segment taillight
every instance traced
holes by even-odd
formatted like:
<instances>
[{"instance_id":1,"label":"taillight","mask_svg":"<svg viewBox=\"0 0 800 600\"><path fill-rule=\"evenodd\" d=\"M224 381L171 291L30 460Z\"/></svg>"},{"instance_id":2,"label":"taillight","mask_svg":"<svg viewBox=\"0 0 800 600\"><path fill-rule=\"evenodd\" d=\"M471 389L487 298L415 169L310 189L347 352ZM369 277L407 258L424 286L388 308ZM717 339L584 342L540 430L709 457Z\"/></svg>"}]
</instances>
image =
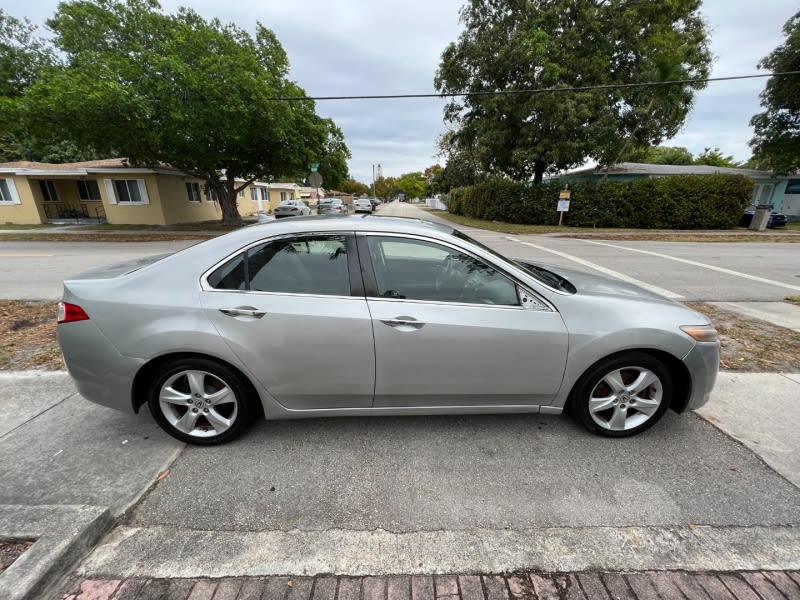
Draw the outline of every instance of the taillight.
<instances>
[{"instance_id":1,"label":"taillight","mask_svg":"<svg viewBox=\"0 0 800 600\"><path fill-rule=\"evenodd\" d=\"M58 303L57 320L58 324L87 320L89 320L89 317L86 313L80 306L62 301Z\"/></svg>"},{"instance_id":2,"label":"taillight","mask_svg":"<svg viewBox=\"0 0 800 600\"><path fill-rule=\"evenodd\" d=\"M298 210L298 208L294 207L289 210L292 212L297 212Z\"/></svg>"}]
</instances>

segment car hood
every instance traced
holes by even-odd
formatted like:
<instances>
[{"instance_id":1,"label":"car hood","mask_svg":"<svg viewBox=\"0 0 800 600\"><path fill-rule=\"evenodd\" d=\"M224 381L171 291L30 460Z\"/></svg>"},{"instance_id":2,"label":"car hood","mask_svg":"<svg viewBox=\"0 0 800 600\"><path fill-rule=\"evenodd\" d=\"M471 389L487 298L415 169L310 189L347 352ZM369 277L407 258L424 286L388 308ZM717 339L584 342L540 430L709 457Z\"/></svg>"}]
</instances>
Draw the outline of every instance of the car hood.
<instances>
[{"instance_id":1,"label":"car hood","mask_svg":"<svg viewBox=\"0 0 800 600\"><path fill-rule=\"evenodd\" d=\"M638 286L614 278L595 275L582 271L566 267L549 265L522 260L514 261L526 267L533 267L551 272L565 279L574 286L576 294L630 299L676 305L674 301L661 295ZM560 291L570 292L573 290L561 289Z\"/></svg>"}]
</instances>

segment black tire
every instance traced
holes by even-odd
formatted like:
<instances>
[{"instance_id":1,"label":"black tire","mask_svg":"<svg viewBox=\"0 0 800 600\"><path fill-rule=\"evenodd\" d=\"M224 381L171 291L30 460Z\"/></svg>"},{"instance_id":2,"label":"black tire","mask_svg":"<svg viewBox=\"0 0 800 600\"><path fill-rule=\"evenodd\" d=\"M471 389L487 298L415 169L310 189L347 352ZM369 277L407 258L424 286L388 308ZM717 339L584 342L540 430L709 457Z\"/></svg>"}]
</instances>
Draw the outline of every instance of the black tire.
<instances>
[{"instance_id":1,"label":"black tire","mask_svg":"<svg viewBox=\"0 0 800 600\"><path fill-rule=\"evenodd\" d=\"M609 437L627 437L635 435L654 425L664 414L672 401L673 391L672 379L666 366L656 358L643 352L625 352L602 360L595 364L582 376L572 391L569 408L573 417L587 429L596 434ZM644 377L641 384L647 386L632 394L629 386L640 376ZM625 384L613 390L609 381Z\"/></svg>"},{"instance_id":2,"label":"black tire","mask_svg":"<svg viewBox=\"0 0 800 600\"><path fill-rule=\"evenodd\" d=\"M250 387L240 374L226 365L210 359L195 357L175 358L162 365L153 379L148 395L148 407L156 422L166 433L184 442L197 445L214 445L226 443L243 433L252 423L256 414L256 401ZM165 394L162 402L162 388Z\"/></svg>"}]
</instances>

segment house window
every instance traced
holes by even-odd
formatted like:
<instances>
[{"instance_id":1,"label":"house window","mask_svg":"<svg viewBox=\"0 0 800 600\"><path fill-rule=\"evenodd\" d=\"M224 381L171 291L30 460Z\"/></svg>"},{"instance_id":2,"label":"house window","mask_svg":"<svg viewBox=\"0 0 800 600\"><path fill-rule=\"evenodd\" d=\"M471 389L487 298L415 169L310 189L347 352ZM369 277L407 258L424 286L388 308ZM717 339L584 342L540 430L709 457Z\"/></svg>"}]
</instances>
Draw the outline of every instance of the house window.
<instances>
[{"instance_id":1,"label":"house window","mask_svg":"<svg viewBox=\"0 0 800 600\"><path fill-rule=\"evenodd\" d=\"M57 202L58 198L53 180L39 180L39 183L43 198L45 202Z\"/></svg>"},{"instance_id":2,"label":"house window","mask_svg":"<svg viewBox=\"0 0 800 600\"><path fill-rule=\"evenodd\" d=\"M206 201L209 202L217 202L218 200L217 194L215 190L208 186L206 186L205 189L205 193Z\"/></svg>"},{"instance_id":3,"label":"house window","mask_svg":"<svg viewBox=\"0 0 800 600\"><path fill-rule=\"evenodd\" d=\"M785 191L786 194L800 194L800 179L789 179Z\"/></svg>"},{"instance_id":4,"label":"house window","mask_svg":"<svg viewBox=\"0 0 800 600\"><path fill-rule=\"evenodd\" d=\"M139 182L144 180L115 180L114 185L118 203L143 203L142 197L140 191Z\"/></svg>"},{"instance_id":5,"label":"house window","mask_svg":"<svg viewBox=\"0 0 800 600\"><path fill-rule=\"evenodd\" d=\"M251 199L252 200L257 201L258 199L258 188L254 187L250 189Z\"/></svg>"},{"instance_id":6,"label":"house window","mask_svg":"<svg viewBox=\"0 0 800 600\"><path fill-rule=\"evenodd\" d=\"M198 183L194 182L186 182L186 188L189 202L200 202L200 188Z\"/></svg>"},{"instance_id":7,"label":"house window","mask_svg":"<svg viewBox=\"0 0 800 600\"><path fill-rule=\"evenodd\" d=\"M86 181L77 181L77 184L79 199L83 201L100 201L101 199L98 182L94 180L88 180Z\"/></svg>"},{"instance_id":8,"label":"house window","mask_svg":"<svg viewBox=\"0 0 800 600\"><path fill-rule=\"evenodd\" d=\"M0 179L0 203L17 204L21 203L16 193L16 188L12 179Z\"/></svg>"},{"instance_id":9,"label":"house window","mask_svg":"<svg viewBox=\"0 0 800 600\"><path fill-rule=\"evenodd\" d=\"M287 197L287 193L285 192L280 192L280 199L282 203L284 202L288 199Z\"/></svg>"},{"instance_id":10,"label":"house window","mask_svg":"<svg viewBox=\"0 0 800 600\"><path fill-rule=\"evenodd\" d=\"M240 189L242 190L239 190L238 195L239 198L244 198L245 196L244 189Z\"/></svg>"},{"instance_id":11,"label":"house window","mask_svg":"<svg viewBox=\"0 0 800 600\"><path fill-rule=\"evenodd\" d=\"M269 200L269 196L267 188L260 188L261 198L263 200Z\"/></svg>"}]
</instances>

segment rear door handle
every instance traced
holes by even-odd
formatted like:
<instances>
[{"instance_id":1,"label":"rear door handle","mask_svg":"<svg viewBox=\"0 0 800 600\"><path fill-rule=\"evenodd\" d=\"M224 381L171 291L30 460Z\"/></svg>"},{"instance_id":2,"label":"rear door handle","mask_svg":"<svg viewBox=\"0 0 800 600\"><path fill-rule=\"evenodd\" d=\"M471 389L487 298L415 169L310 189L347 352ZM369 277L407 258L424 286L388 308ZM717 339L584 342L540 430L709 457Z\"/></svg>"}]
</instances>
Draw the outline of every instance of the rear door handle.
<instances>
[{"instance_id":1,"label":"rear door handle","mask_svg":"<svg viewBox=\"0 0 800 600\"><path fill-rule=\"evenodd\" d=\"M249 308L221 308L219 311L226 315L234 317L241 316L246 316L253 317L259 319L263 317L267 312Z\"/></svg>"}]
</instances>

